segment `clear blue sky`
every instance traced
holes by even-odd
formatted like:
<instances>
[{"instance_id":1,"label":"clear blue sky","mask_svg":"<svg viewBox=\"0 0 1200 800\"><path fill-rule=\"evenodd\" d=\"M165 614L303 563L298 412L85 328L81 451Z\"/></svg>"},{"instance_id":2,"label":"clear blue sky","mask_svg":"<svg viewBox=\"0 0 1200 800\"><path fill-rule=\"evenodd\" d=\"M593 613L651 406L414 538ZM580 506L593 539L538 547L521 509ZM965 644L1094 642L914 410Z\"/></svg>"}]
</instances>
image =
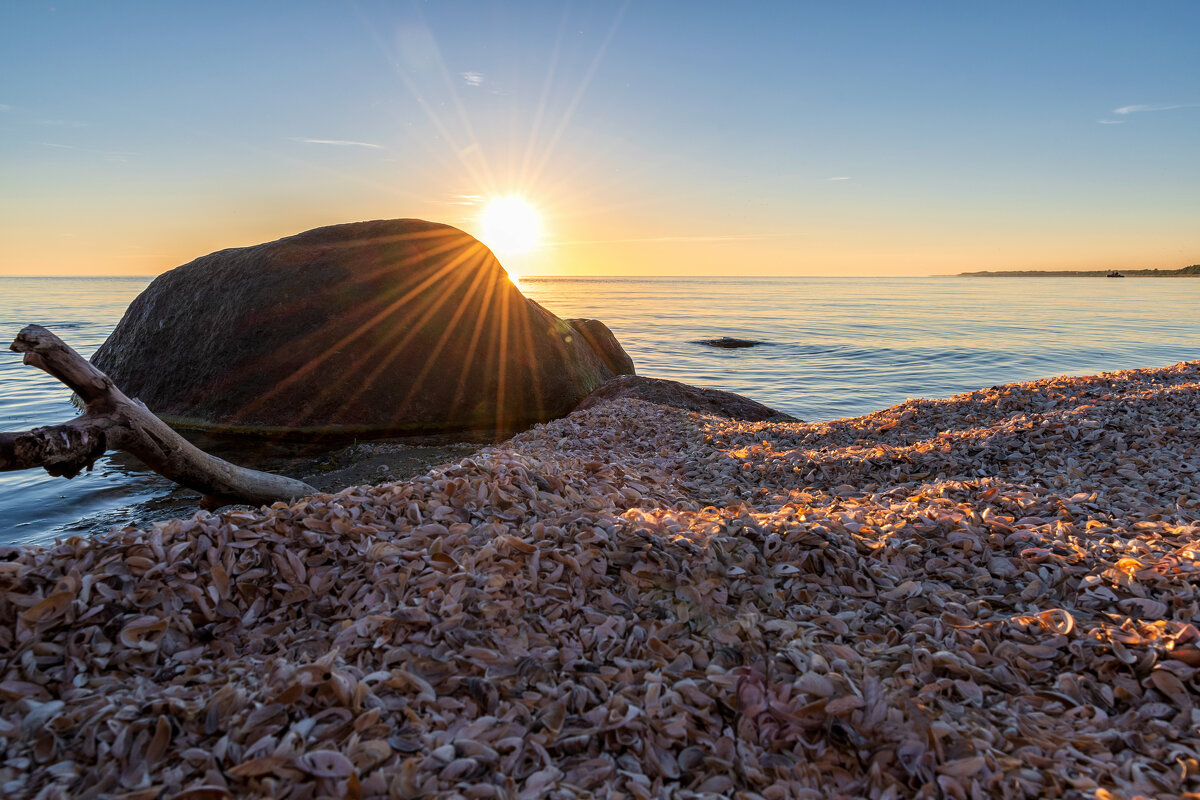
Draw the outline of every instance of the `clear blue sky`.
<instances>
[{"instance_id":1,"label":"clear blue sky","mask_svg":"<svg viewBox=\"0 0 1200 800\"><path fill-rule=\"evenodd\" d=\"M778 2L478 3L464 2L8 2L0 9L0 274L157 273L215 249L263 241L324 224L369 218L419 216L478 230L478 216L490 196L521 195L542 214L543 246L521 256L518 271L542 274L924 274L982 268L1178 267L1200 261L1200 10L1198 2Z\"/></svg>"}]
</instances>

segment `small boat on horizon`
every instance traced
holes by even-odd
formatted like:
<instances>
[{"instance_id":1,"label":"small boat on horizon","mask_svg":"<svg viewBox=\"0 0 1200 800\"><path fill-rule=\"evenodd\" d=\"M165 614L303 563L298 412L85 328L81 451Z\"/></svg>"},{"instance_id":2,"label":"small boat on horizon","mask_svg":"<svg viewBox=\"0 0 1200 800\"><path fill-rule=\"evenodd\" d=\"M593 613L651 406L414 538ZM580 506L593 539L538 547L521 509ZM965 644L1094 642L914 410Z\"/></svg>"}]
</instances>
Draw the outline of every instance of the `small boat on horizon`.
<instances>
[{"instance_id":1,"label":"small boat on horizon","mask_svg":"<svg viewBox=\"0 0 1200 800\"><path fill-rule=\"evenodd\" d=\"M1113 270L1106 275L1107 278L1121 278L1125 277L1117 270Z\"/></svg>"}]
</instances>

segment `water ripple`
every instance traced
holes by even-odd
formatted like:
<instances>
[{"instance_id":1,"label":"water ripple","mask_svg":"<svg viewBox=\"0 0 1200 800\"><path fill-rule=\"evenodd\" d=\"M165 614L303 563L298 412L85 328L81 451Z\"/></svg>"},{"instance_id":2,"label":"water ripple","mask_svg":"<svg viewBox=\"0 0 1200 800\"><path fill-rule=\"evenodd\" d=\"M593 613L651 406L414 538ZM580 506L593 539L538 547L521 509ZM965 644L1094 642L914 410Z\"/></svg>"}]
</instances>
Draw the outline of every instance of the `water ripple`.
<instances>
[{"instance_id":1,"label":"water ripple","mask_svg":"<svg viewBox=\"0 0 1200 800\"><path fill-rule=\"evenodd\" d=\"M914 397L944 397L986 386L1053 376L1163 365L1200 358L1200 327L1195 310L1200 279L961 279L711 278L705 279L575 278L523 278L522 291L561 317L592 317L606 322L634 359L638 373L741 393L809 421L865 414ZM75 519L105 512L119 520L119 509L161 493L168 484L130 459L107 457L90 473L68 483L33 471L0 475L0 541L27 541L70 533ZM0 279L0 337L12 337L24 324L40 323L56 331L85 356L100 346L147 278L63 279ZM0 430L17 430L64 421L76 413L63 386L5 350L0 353ZM771 342L773 346L726 350L694 343L723 336Z\"/></svg>"}]
</instances>

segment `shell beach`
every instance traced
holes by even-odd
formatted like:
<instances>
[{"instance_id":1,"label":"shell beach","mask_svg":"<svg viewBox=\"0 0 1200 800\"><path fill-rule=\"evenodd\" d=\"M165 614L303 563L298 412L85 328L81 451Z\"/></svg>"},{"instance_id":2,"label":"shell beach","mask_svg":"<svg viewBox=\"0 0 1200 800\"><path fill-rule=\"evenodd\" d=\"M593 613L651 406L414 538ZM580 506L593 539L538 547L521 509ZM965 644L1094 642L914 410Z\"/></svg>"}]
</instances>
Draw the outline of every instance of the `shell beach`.
<instances>
[{"instance_id":1,"label":"shell beach","mask_svg":"<svg viewBox=\"0 0 1200 800\"><path fill-rule=\"evenodd\" d=\"M1169 367L1005 385L941 400L914 400L865 417L826 423L747 423L630 400L605 401L415 479L317 496L258 510L207 514L50 546L0 549L0 795L13 798L406 798L667 797L820 798L1178 797L1200 792L1200 421L1200 361Z\"/></svg>"}]
</instances>

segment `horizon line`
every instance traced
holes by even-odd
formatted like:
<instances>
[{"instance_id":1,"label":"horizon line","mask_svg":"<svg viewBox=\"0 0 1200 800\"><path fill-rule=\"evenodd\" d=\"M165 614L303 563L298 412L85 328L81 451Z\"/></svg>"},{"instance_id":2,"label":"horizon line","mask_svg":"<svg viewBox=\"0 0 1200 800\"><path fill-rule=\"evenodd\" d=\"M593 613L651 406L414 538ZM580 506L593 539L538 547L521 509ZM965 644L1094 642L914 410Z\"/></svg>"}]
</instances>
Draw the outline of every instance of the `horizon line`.
<instances>
[{"instance_id":1,"label":"horizon line","mask_svg":"<svg viewBox=\"0 0 1200 800\"><path fill-rule=\"evenodd\" d=\"M616 278L661 279L740 278L839 278L843 279L868 278L963 277L985 272L991 273L1020 272L1091 272L1107 270L1125 270L1144 271L1161 270L1165 268L1126 266L1117 267L1107 266L1083 268L1018 267L998 269L976 268L954 273L933 273L911 274L878 273L849 275L797 273L793 274L755 274L745 275L723 274L693 275L621 273L607 274L517 274L517 280L538 279L603 279ZM173 268L157 273L75 274L56 274L46 275L26 274L0 275L4 279L50 280L55 279L128 279L140 278L153 279L172 271ZM1165 269L1169 271L1185 269L1190 265ZM501 263L501 268L508 272Z\"/></svg>"},{"instance_id":2,"label":"horizon line","mask_svg":"<svg viewBox=\"0 0 1200 800\"><path fill-rule=\"evenodd\" d=\"M966 277L966 272L953 273L893 274L860 274L846 275L801 273L793 274L756 274L746 275L724 274L694 275L660 274L645 275L628 273L612 274L517 274L517 281L537 279L674 279L694 280L708 278L760 279L765 278L826 278L851 279L904 278ZM40 280L85 279L154 279L173 270L167 270L161 273L149 274L102 274L74 275L70 274L50 275L0 275L0 279ZM1087 272L1111 269L1141 270L1155 268L1129 267L1098 267L1090 269L1068 270L1039 270L1027 268L1017 268L1002 270L971 270L970 273L987 272L1023 272L1036 271L1059 272Z\"/></svg>"}]
</instances>

